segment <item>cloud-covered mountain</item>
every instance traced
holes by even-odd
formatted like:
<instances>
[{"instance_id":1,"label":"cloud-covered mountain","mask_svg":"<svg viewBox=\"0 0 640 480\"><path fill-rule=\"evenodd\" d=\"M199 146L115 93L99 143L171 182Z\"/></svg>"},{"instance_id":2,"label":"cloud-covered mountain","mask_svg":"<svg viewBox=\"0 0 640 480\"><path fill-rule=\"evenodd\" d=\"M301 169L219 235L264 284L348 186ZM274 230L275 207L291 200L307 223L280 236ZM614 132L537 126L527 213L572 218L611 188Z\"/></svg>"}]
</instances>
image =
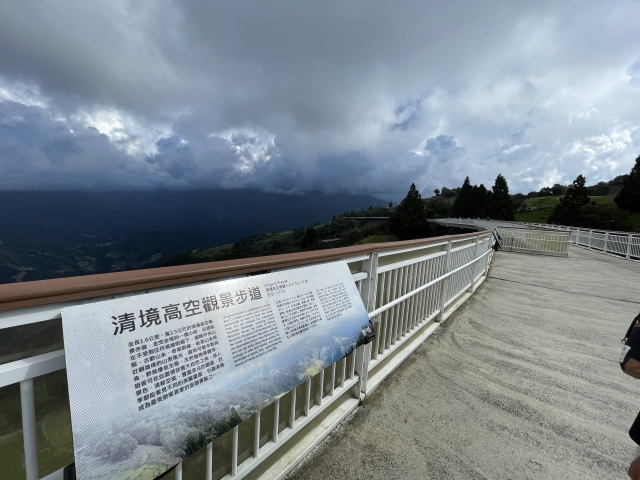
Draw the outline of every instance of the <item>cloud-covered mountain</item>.
<instances>
[{"instance_id":1,"label":"cloud-covered mountain","mask_svg":"<svg viewBox=\"0 0 640 480\"><path fill-rule=\"evenodd\" d=\"M238 190L181 190L86 192L0 192L0 233L12 233L49 240L83 243L94 243L118 241L146 230L176 229L204 237L206 244L195 242L194 246L214 246L235 241L243 237L260 232L281 231L310 225L317 221L324 222L343 212L375 206L386 206L386 202L366 195L330 194L309 193L302 195L289 195L263 192L251 189Z\"/></svg>"}]
</instances>

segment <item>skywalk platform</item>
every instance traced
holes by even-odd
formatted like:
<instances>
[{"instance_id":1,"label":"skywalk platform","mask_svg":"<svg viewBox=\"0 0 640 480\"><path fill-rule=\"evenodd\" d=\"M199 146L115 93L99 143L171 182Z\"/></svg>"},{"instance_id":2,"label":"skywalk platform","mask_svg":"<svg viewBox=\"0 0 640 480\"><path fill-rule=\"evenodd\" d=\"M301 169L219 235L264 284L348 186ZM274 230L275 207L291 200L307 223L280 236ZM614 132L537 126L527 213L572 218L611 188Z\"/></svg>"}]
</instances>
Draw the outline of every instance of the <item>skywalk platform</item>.
<instances>
[{"instance_id":1,"label":"skywalk platform","mask_svg":"<svg viewBox=\"0 0 640 480\"><path fill-rule=\"evenodd\" d=\"M366 399L363 405L287 478L294 479L360 478L365 479L623 479L635 447L626 433L640 407L640 381L624 375L616 361L622 336L640 308L640 263L571 247L568 258L498 252L494 257L487 281L457 312Z\"/></svg>"}]
</instances>

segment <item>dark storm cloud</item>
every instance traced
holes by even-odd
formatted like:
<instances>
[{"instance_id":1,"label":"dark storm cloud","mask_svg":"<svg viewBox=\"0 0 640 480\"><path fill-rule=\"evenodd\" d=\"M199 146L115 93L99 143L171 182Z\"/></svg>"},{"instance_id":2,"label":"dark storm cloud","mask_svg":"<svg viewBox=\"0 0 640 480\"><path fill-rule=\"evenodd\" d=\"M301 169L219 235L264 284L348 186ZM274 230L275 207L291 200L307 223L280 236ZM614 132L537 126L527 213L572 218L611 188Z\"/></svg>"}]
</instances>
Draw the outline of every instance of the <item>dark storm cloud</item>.
<instances>
[{"instance_id":1,"label":"dark storm cloud","mask_svg":"<svg viewBox=\"0 0 640 480\"><path fill-rule=\"evenodd\" d=\"M447 162L462 157L465 152L465 147L459 146L454 137L442 134L434 138L428 138L425 145L424 150L429 153L429 156L441 162Z\"/></svg>"},{"instance_id":2,"label":"dark storm cloud","mask_svg":"<svg viewBox=\"0 0 640 480\"><path fill-rule=\"evenodd\" d=\"M594 182L627 172L640 147L640 112L634 106L640 101L640 42L635 31L640 19L638 1L626 0L614 3L558 1L522 2L368 2L146 2L118 1L101 3L66 0L33 5L28 2L4 2L0 13L0 188L225 188L251 186L276 191L404 192L413 181L422 189L459 185L466 176L489 185L500 170L516 191L537 188L549 182L569 181L581 172Z\"/></svg>"}]
</instances>

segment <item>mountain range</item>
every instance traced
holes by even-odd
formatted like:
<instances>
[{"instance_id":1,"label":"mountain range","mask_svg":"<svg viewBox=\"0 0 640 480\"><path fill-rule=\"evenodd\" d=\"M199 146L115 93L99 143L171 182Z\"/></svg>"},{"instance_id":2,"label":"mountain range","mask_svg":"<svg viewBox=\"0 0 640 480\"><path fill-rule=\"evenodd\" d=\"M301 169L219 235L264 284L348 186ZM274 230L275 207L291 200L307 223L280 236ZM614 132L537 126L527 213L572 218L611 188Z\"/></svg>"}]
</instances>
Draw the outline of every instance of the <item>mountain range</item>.
<instances>
[{"instance_id":1,"label":"mountain range","mask_svg":"<svg viewBox=\"0 0 640 480\"><path fill-rule=\"evenodd\" d=\"M249 190L217 190L213 191L144 191L84 192L0 192L0 283L35 280L151 267L157 266L160 259L185 250L208 248L230 243L257 233L289 230L331 220L332 216L370 206L384 206L387 202L365 195L307 193L303 195L289 195Z\"/></svg>"}]
</instances>

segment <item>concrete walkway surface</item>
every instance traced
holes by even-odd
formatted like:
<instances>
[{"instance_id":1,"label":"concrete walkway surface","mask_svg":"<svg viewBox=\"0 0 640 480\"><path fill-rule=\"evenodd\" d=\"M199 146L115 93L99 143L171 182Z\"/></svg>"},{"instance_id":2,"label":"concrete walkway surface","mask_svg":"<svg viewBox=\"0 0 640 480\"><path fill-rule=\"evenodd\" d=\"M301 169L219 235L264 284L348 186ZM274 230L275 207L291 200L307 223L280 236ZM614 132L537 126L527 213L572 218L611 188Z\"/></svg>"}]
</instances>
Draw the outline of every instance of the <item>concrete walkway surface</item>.
<instances>
[{"instance_id":1,"label":"concrete walkway surface","mask_svg":"<svg viewBox=\"0 0 640 480\"><path fill-rule=\"evenodd\" d=\"M383 383L345 423L310 455L288 478L307 479L624 479L635 446L626 433L640 407L640 382L623 374L617 362L620 341L633 317L640 311L640 264L572 247L568 258L498 252L494 257L487 281L453 316Z\"/></svg>"}]
</instances>

